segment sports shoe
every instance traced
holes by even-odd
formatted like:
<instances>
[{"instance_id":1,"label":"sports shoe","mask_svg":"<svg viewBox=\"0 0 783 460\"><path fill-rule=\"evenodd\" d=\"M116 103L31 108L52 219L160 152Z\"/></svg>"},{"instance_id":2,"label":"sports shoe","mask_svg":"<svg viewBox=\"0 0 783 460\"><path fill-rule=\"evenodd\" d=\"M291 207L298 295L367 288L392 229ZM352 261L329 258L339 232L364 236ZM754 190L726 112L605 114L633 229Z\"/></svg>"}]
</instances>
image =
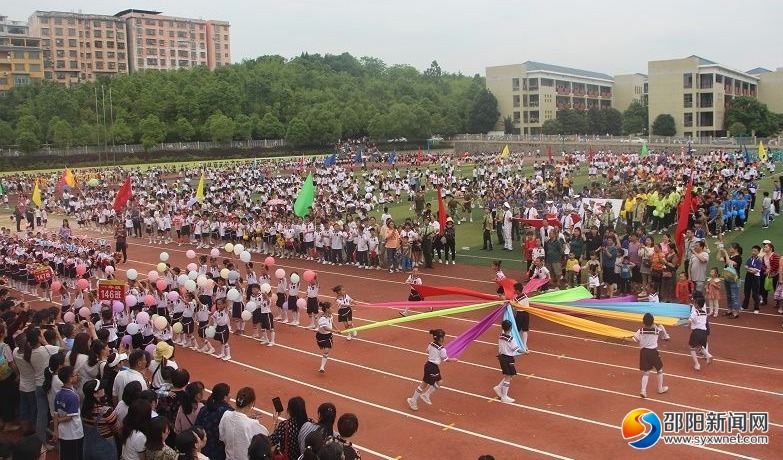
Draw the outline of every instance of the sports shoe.
<instances>
[{"instance_id":1,"label":"sports shoe","mask_svg":"<svg viewBox=\"0 0 783 460\"><path fill-rule=\"evenodd\" d=\"M658 389L658 394L663 394L668 392L669 388L666 386L663 387Z\"/></svg>"},{"instance_id":2,"label":"sports shoe","mask_svg":"<svg viewBox=\"0 0 783 460\"><path fill-rule=\"evenodd\" d=\"M421 394L420 397L421 400L425 403L429 405L432 405L429 395L425 394Z\"/></svg>"},{"instance_id":3,"label":"sports shoe","mask_svg":"<svg viewBox=\"0 0 783 460\"><path fill-rule=\"evenodd\" d=\"M500 386L496 386L492 388L499 399L500 398L502 401L503 396L501 387Z\"/></svg>"},{"instance_id":4,"label":"sports shoe","mask_svg":"<svg viewBox=\"0 0 783 460\"><path fill-rule=\"evenodd\" d=\"M693 366L694 370L699 371L700 371L701 368L699 364L697 364Z\"/></svg>"},{"instance_id":5,"label":"sports shoe","mask_svg":"<svg viewBox=\"0 0 783 460\"><path fill-rule=\"evenodd\" d=\"M271 341L266 344L268 345L266 346L271 347L275 345L275 342L273 341Z\"/></svg>"},{"instance_id":6,"label":"sports shoe","mask_svg":"<svg viewBox=\"0 0 783 460\"><path fill-rule=\"evenodd\" d=\"M319 371L317 372L321 373L325 373L325 369L323 368L319 368Z\"/></svg>"},{"instance_id":7,"label":"sports shoe","mask_svg":"<svg viewBox=\"0 0 783 460\"><path fill-rule=\"evenodd\" d=\"M714 356L710 355L706 357L706 364L711 364L713 361L713 357Z\"/></svg>"},{"instance_id":8,"label":"sports shoe","mask_svg":"<svg viewBox=\"0 0 783 460\"><path fill-rule=\"evenodd\" d=\"M640 397L643 398L647 398L647 396L646 392L640 392Z\"/></svg>"},{"instance_id":9,"label":"sports shoe","mask_svg":"<svg viewBox=\"0 0 783 460\"><path fill-rule=\"evenodd\" d=\"M352 340L352 335L349 334L346 338L349 342L350 341Z\"/></svg>"},{"instance_id":10,"label":"sports shoe","mask_svg":"<svg viewBox=\"0 0 783 460\"><path fill-rule=\"evenodd\" d=\"M662 338L664 341L668 341L670 340L670 336L668 334Z\"/></svg>"},{"instance_id":11,"label":"sports shoe","mask_svg":"<svg viewBox=\"0 0 783 460\"><path fill-rule=\"evenodd\" d=\"M223 357L222 360L227 361L231 360L231 356L229 355L227 355Z\"/></svg>"},{"instance_id":12,"label":"sports shoe","mask_svg":"<svg viewBox=\"0 0 783 460\"><path fill-rule=\"evenodd\" d=\"M289 324L293 326L297 326L299 325L299 321L294 321L290 323Z\"/></svg>"},{"instance_id":13,"label":"sports shoe","mask_svg":"<svg viewBox=\"0 0 783 460\"><path fill-rule=\"evenodd\" d=\"M416 402L411 398L407 398L407 402L411 410L417 411L418 410L418 406Z\"/></svg>"},{"instance_id":14,"label":"sports shoe","mask_svg":"<svg viewBox=\"0 0 783 460\"><path fill-rule=\"evenodd\" d=\"M753 313L757 315L759 314L759 310L754 310Z\"/></svg>"},{"instance_id":15,"label":"sports shoe","mask_svg":"<svg viewBox=\"0 0 783 460\"><path fill-rule=\"evenodd\" d=\"M223 353L214 356L218 359L223 359L226 355Z\"/></svg>"},{"instance_id":16,"label":"sports shoe","mask_svg":"<svg viewBox=\"0 0 783 460\"><path fill-rule=\"evenodd\" d=\"M507 396L503 396L505 397L501 397L501 402L506 403L514 403L515 401L516 400L512 398Z\"/></svg>"}]
</instances>

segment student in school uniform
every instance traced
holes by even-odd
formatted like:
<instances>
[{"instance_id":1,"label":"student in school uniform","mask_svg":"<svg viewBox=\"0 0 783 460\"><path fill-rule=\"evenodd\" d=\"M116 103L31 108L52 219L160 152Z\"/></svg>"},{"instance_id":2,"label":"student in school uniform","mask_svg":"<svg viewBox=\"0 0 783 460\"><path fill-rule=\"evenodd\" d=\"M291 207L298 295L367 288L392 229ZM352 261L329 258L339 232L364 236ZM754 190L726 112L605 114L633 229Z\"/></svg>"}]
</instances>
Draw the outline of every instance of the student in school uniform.
<instances>
[{"instance_id":1,"label":"student in school uniform","mask_svg":"<svg viewBox=\"0 0 783 460\"><path fill-rule=\"evenodd\" d=\"M524 309L524 307L529 307L530 303L528 296L524 291L523 283L514 283L514 302L523 307L523 308L516 308L514 319L523 345L525 349L524 353L528 354L530 351L528 347L528 340L530 320L530 316L528 311Z\"/></svg>"},{"instance_id":2,"label":"student in school uniform","mask_svg":"<svg viewBox=\"0 0 783 460\"><path fill-rule=\"evenodd\" d=\"M197 343L194 335L195 323L194 317L198 303L198 299L191 292L187 292L185 295L182 319L183 330L182 335L182 345L194 349L198 349Z\"/></svg>"},{"instance_id":3,"label":"student in school uniform","mask_svg":"<svg viewBox=\"0 0 783 460\"><path fill-rule=\"evenodd\" d=\"M277 316L273 319L281 321L283 324L288 323L288 316L286 306L288 287L287 281L283 272L283 278L278 278L276 306L278 310Z\"/></svg>"},{"instance_id":4,"label":"student in school uniform","mask_svg":"<svg viewBox=\"0 0 783 460\"><path fill-rule=\"evenodd\" d=\"M210 354L214 353L215 349L211 344L206 336L206 330L209 325L210 319L211 309L210 305L212 301L210 296L209 304L203 302L203 295L195 299L197 303L194 314L197 327L197 334L198 339L194 338L195 346L194 350ZM204 340L203 345L199 345L198 340L199 339Z\"/></svg>"},{"instance_id":5,"label":"student in school uniform","mask_svg":"<svg viewBox=\"0 0 783 460\"><path fill-rule=\"evenodd\" d=\"M56 395L54 401L54 425L59 443L59 459L64 460L78 460L82 459L84 436L80 410L80 398L74 387L77 383L78 377L72 366L63 366L58 371L58 377L62 382L62 388Z\"/></svg>"},{"instance_id":6,"label":"student in school uniform","mask_svg":"<svg viewBox=\"0 0 783 460\"><path fill-rule=\"evenodd\" d=\"M291 315L291 320L288 325L295 326L299 325L299 314L297 302L298 300L299 286L300 280L299 276L296 272L292 272L288 287L287 308Z\"/></svg>"},{"instance_id":7,"label":"student in school uniform","mask_svg":"<svg viewBox=\"0 0 783 460\"><path fill-rule=\"evenodd\" d=\"M442 362L453 360L448 358L446 349L443 345L445 334L444 329L434 329L429 331L433 341L427 347L428 359L424 366L424 373L421 384L417 386L412 397L407 399L408 406L414 411L418 410L418 400L420 399L431 406L431 395L439 388L442 378L439 366Z\"/></svg>"},{"instance_id":8,"label":"student in school uniform","mask_svg":"<svg viewBox=\"0 0 783 460\"><path fill-rule=\"evenodd\" d=\"M333 324L333 320L331 310L331 304L327 302L320 303L321 313L318 318L316 333L316 342L322 354L320 364L319 372L324 374L326 364L328 359L328 355L333 345L333 333L335 330Z\"/></svg>"},{"instance_id":9,"label":"student in school uniform","mask_svg":"<svg viewBox=\"0 0 783 460\"><path fill-rule=\"evenodd\" d=\"M351 328L353 327L352 318L352 302L355 300L349 296L344 290L343 285L339 285L333 288L333 291L336 295L336 302L338 306L338 322L342 323L345 329ZM352 340L352 338L357 336L357 331L348 333L347 340Z\"/></svg>"},{"instance_id":10,"label":"student in school uniform","mask_svg":"<svg viewBox=\"0 0 783 460\"><path fill-rule=\"evenodd\" d=\"M514 339L510 334L512 325L509 320L504 320L501 324L502 332L498 340L498 357L503 378L497 386L493 387L495 394L500 398L501 402L508 403L513 403L515 400L507 395L513 378L517 373L515 366L515 355L522 351Z\"/></svg>"},{"instance_id":11,"label":"student in school uniform","mask_svg":"<svg viewBox=\"0 0 783 460\"><path fill-rule=\"evenodd\" d=\"M418 301L423 301L424 299L415 288L414 286L418 286L423 284L421 277L419 276L419 272L418 268L413 268L411 273L404 283L410 286L408 300L409 302ZM409 312L407 307L399 314L402 316L407 316Z\"/></svg>"},{"instance_id":12,"label":"student in school uniform","mask_svg":"<svg viewBox=\"0 0 783 460\"><path fill-rule=\"evenodd\" d=\"M307 286L306 311L310 321L310 322L306 329L316 329L316 319L319 309L319 303L318 299L319 287L317 276L316 274Z\"/></svg>"},{"instance_id":13,"label":"student in school uniform","mask_svg":"<svg viewBox=\"0 0 783 460\"><path fill-rule=\"evenodd\" d=\"M221 299L217 303L215 312L211 316L211 322L215 327L215 340L221 344L221 352L216 357L225 361L231 360L231 352L229 342L229 338L230 334L229 327L230 318L226 307L227 299ZM212 354L215 350L206 338L205 341L212 350L207 352Z\"/></svg>"},{"instance_id":14,"label":"student in school uniform","mask_svg":"<svg viewBox=\"0 0 783 460\"><path fill-rule=\"evenodd\" d=\"M711 363L713 359L712 355L707 351L708 327L708 314L705 307L706 302L703 296L696 296L693 300L689 320L691 331L689 340L690 352L693 362L693 366L696 371L700 371L701 367L698 361L697 353L701 353L706 360L707 364Z\"/></svg>"},{"instance_id":15,"label":"student in school uniform","mask_svg":"<svg viewBox=\"0 0 783 460\"><path fill-rule=\"evenodd\" d=\"M668 392L668 387L663 385L664 377L663 370L663 366L658 349L658 338L661 333L665 334L665 331L660 328L655 324L653 315L649 313L645 313L643 320L643 327L636 332L633 338L635 342L639 343L640 349L639 368L643 373L641 380L641 388L640 395L643 399L647 397L647 386L651 370L654 368L657 372L658 386L657 393L662 394Z\"/></svg>"},{"instance_id":16,"label":"student in school uniform","mask_svg":"<svg viewBox=\"0 0 783 460\"><path fill-rule=\"evenodd\" d=\"M268 291L261 290L259 296L253 296L250 298L257 299L257 308L260 312L260 326L261 330L260 339L262 344L265 344L269 347L274 346L275 342L274 320L271 308L272 302Z\"/></svg>"}]
</instances>

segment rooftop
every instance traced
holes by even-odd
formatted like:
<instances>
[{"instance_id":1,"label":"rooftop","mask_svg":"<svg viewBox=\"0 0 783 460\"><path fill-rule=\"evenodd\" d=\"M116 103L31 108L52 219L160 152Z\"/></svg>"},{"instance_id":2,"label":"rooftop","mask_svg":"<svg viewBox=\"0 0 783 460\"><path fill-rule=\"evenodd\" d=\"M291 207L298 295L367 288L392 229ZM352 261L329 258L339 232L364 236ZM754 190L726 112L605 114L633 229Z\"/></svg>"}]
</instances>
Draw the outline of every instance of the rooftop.
<instances>
[{"instance_id":1,"label":"rooftop","mask_svg":"<svg viewBox=\"0 0 783 460\"><path fill-rule=\"evenodd\" d=\"M699 65L718 65L716 62L706 59L696 55L691 55L690 58L696 58L698 61Z\"/></svg>"},{"instance_id":2,"label":"rooftop","mask_svg":"<svg viewBox=\"0 0 783 460\"><path fill-rule=\"evenodd\" d=\"M770 70L762 67L758 67L745 72L746 73L752 75L759 75L764 73L773 72Z\"/></svg>"},{"instance_id":3,"label":"rooftop","mask_svg":"<svg viewBox=\"0 0 783 460\"><path fill-rule=\"evenodd\" d=\"M527 61L524 63L526 66L528 71L546 71L572 75L595 79L599 79L613 81L613 77L606 74L579 69L542 63L533 61Z\"/></svg>"},{"instance_id":4,"label":"rooftop","mask_svg":"<svg viewBox=\"0 0 783 460\"><path fill-rule=\"evenodd\" d=\"M159 11L146 10L136 9L127 9L119 12L114 15L116 17L120 17L135 13L153 15L158 15L162 13Z\"/></svg>"}]
</instances>

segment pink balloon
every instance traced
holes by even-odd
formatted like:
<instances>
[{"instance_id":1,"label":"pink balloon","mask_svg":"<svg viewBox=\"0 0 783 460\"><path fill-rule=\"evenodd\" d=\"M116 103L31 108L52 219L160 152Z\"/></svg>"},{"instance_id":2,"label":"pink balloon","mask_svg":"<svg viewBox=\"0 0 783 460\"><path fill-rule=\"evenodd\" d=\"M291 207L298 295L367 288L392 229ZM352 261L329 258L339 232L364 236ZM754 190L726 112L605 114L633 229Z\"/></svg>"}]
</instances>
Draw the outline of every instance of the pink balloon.
<instances>
[{"instance_id":1,"label":"pink balloon","mask_svg":"<svg viewBox=\"0 0 783 460\"><path fill-rule=\"evenodd\" d=\"M121 342L122 344L126 346L126 347L131 345L132 343L132 338L130 335L126 335L122 337Z\"/></svg>"},{"instance_id":2,"label":"pink balloon","mask_svg":"<svg viewBox=\"0 0 783 460\"><path fill-rule=\"evenodd\" d=\"M193 259L196 257L196 253L195 251L191 249L186 251L186 257L189 259Z\"/></svg>"},{"instance_id":3,"label":"pink balloon","mask_svg":"<svg viewBox=\"0 0 783 460\"><path fill-rule=\"evenodd\" d=\"M214 258L217 258L220 254L220 252L218 248L213 248L210 252L210 256Z\"/></svg>"},{"instance_id":4,"label":"pink balloon","mask_svg":"<svg viewBox=\"0 0 783 460\"><path fill-rule=\"evenodd\" d=\"M125 304L129 307L134 307L137 303L137 299L135 296L131 295L126 295L125 300Z\"/></svg>"},{"instance_id":5,"label":"pink balloon","mask_svg":"<svg viewBox=\"0 0 783 460\"><path fill-rule=\"evenodd\" d=\"M198 271L198 267L195 263L191 263L187 265L187 268L188 272L192 272L190 271L196 272Z\"/></svg>"},{"instance_id":6,"label":"pink balloon","mask_svg":"<svg viewBox=\"0 0 783 460\"><path fill-rule=\"evenodd\" d=\"M167 288L168 284L168 283L165 279L161 278L159 278L156 283L156 286L159 291L163 291Z\"/></svg>"},{"instance_id":7,"label":"pink balloon","mask_svg":"<svg viewBox=\"0 0 783 460\"><path fill-rule=\"evenodd\" d=\"M82 278L77 281L77 287L81 290L87 290L89 287L89 281L86 279Z\"/></svg>"},{"instance_id":8,"label":"pink balloon","mask_svg":"<svg viewBox=\"0 0 783 460\"><path fill-rule=\"evenodd\" d=\"M75 316L73 312L67 311L63 316L63 320L67 323L72 323L74 322Z\"/></svg>"},{"instance_id":9,"label":"pink balloon","mask_svg":"<svg viewBox=\"0 0 783 460\"><path fill-rule=\"evenodd\" d=\"M115 313L119 313L123 311L124 309L124 305L122 302L118 301L115 300L112 305L112 308Z\"/></svg>"},{"instance_id":10,"label":"pink balloon","mask_svg":"<svg viewBox=\"0 0 783 460\"><path fill-rule=\"evenodd\" d=\"M275 261L274 257L270 256L269 256L265 258L264 263L266 266L270 267L274 265L275 265Z\"/></svg>"},{"instance_id":11,"label":"pink balloon","mask_svg":"<svg viewBox=\"0 0 783 460\"><path fill-rule=\"evenodd\" d=\"M302 309L306 308L306 300L302 298L298 298L300 299L297 299L296 304L297 308Z\"/></svg>"},{"instance_id":12,"label":"pink balloon","mask_svg":"<svg viewBox=\"0 0 783 460\"><path fill-rule=\"evenodd\" d=\"M305 270L302 275L303 279L307 282L309 283L310 282L315 278L316 274L311 270Z\"/></svg>"},{"instance_id":13,"label":"pink balloon","mask_svg":"<svg viewBox=\"0 0 783 460\"><path fill-rule=\"evenodd\" d=\"M154 282L158 280L159 279L159 275L157 271L153 270L153 271L148 272L148 279L152 282Z\"/></svg>"},{"instance_id":14,"label":"pink balloon","mask_svg":"<svg viewBox=\"0 0 783 460\"><path fill-rule=\"evenodd\" d=\"M57 281L53 281L51 285L51 288L52 292L59 292L62 287L62 286L61 282Z\"/></svg>"},{"instance_id":15,"label":"pink balloon","mask_svg":"<svg viewBox=\"0 0 783 460\"><path fill-rule=\"evenodd\" d=\"M79 310L79 316L86 319L90 317L90 312L91 314L90 308L86 307L81 307Z\"/></svg>"},{"instance_id":16,"label":"pink balloon","mask_svg":"<svg viewBox=\"0 0 783 460\"><path fill-rule=\"evenodd\" d=\"M578 273L582 270L581 269L580 265L577 264L573 266L572 269L573 272Z\"/></svg>"},{"instance_id":17,"label":"pink balloon","mask_svg":"<svg viewBox=\"0 0 783 460\"><path fill-rule=\"evenodd\" d=\"M145 325L149 322L150 318L149 314L145 312L141 312L136 315L136 322L140 325Z\"/></svg>"},{"instance_id":18,"label":"pink balloon","mask_svg":"<svg viewBox=\"0 0 783 460\"><path fill-rule=\"evenodd\" d=\"M151 355L155 355L154 354L156 350L156 345L154 344L150 344L145 347L145 352L146 352Z\"/></svg>"},{"instance_id":19,"label":"pink balloon","mask_svg":"<svg viewBox=\"0 0 783 460\"><path fill-rule=\"evenodd\" d=\"M153 306L157 304L155 297L149 294L148 294L143 298L145 305L149 306Z\"/></svg>"},{"instance_id":20,"label":"pink balloon","mask_svg":"<svg viewBox=\"0 0 783 460\"><path fill-rule=\"evenodd\" d=\"M278 279L282 279L285 278L286 274L284 269L280 268L275 271L275 275Z\"/></svg>"},{"instance_id":21,"label":"pink balloon","mask_svg":"<svg viewBox=\"0 0 783 460\"><path fill-rule=\"evenodd\" d=\"M170 291L167 295L169 300L172 302L176 302L179 298L179 293L176 291Z\"/></svg>"},{"instance_id":22,"label":"pink balloon","mask_svg":"<svg viewBox=\"0 0 783 460\"><path fill-rule=\"evenodd\" d=\"M76 274L79 276L81 276L85 274L87 270L87 266L84 264L80 264L76 266Z\"/></svg>"}]
</instances>

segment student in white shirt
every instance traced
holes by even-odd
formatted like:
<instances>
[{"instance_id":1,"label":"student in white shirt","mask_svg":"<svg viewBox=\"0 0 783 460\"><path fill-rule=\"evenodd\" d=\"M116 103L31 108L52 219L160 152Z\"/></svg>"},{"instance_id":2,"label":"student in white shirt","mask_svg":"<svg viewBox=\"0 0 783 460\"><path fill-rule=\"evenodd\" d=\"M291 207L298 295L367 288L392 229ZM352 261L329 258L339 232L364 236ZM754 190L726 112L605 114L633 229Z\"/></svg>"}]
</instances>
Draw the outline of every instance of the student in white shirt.
<instances>
[{"instance_id":1,"label":"student in white shirt","mask_svg":"<svg viewBox=\"0 0 783 460\"><path fill-rule=\"evenodd\" d=\"M632 339L640 345L640 369L643 373L641 380L641 387L640 396L644 398L648 397L646 393L650 372L653 368L657 371L658 387L658 393L661 394L668 392L668 387L663 385L663 366L658 349L658 337L660 333L666 333L655 324L653 315L649 313L645 313L643 320L643 327L638 330Z\"/></svg>"},{"instance_id":2,"label":"student in white shirt","mask_svg":"<svg viewBox=\"0 0 783 460\"><path fill-rule=\"evenodd\" d=\"M512 323L508 320L503 320L501 324L502 328L502 333L498 340L498 357L503 377L499 384L493 388L496 395L500 398L501 402L508 403L513 403L515 400L509 397L508 393L513 376L517 374L515 366L515 355L522 352L519 346L511 335Z\"/></svg>"},{"instance_id":3,"label":"student in white shirt","mask_svg":"<svg viewBox=\"0 0 783 460\"><path fill-rule=\"evenodd\" d=\"M430 395L439 388L442 379L439 366L443 362L449 361L445 347L443 345L443 341L445 337L445 331L442 329L435 329L428 331L434 340L427 347L428 359L424 366L424 372L421 384L417 386L412 397L407 399L409 407L414 411L418 410L418 399L420 399L430 406L431 404Z\"/></svg>"},{"instance_id":4,"label":"student in white shirt","mask_svg":"<svg viewBox=\"0 0 783 460\"><path fill-rule=\"evenodd\" d=\"M697 352L702 354L706 360L707 364L711 363L713 359L712 355L707 350L707 341L709 333L708 314L705 308L705 299L700 296L694 297L689 318L691 333L689 340L690 352L693 362L693 367L698 372L701 368L698 361Z\"/></svg>"}]
</instances>

